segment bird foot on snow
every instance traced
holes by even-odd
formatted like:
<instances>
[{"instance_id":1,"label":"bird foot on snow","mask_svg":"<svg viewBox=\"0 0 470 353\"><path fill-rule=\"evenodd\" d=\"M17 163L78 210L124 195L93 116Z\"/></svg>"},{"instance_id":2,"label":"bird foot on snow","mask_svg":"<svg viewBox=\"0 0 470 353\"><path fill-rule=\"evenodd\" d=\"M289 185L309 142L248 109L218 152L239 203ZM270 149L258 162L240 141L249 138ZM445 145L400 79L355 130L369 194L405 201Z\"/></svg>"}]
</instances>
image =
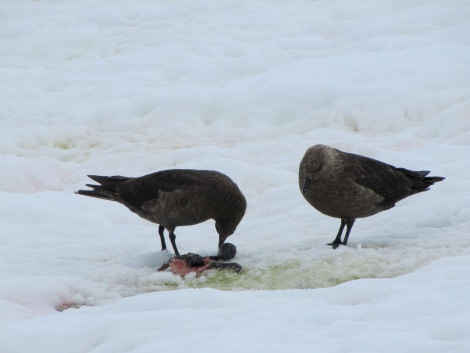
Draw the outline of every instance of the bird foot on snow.
<instances>
[{"instance_id":1,"label":"bird foot on snow","mask_svg":"<svg viewBox=\"0 0 470 353\"><path fill-rule=\"evenodd\" d=\"M340 245L345 245L344 243L340 242L331 242L333 243L329 243L326 245L332 246L333 249L337 249Z\"/></svg>"}]
</instances>

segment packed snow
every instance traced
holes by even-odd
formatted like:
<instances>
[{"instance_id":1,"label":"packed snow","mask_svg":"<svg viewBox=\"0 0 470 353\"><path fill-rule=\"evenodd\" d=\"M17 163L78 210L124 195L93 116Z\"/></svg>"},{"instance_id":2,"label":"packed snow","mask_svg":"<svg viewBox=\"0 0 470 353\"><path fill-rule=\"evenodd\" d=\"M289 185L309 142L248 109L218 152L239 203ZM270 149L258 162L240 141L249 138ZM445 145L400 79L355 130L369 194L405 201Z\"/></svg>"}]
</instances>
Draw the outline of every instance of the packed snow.
<instances>
[{"instance_id":1,"label":"packed snow","mask_svg":"<svg viewBox=\"0 0 470 353\"><path fill-rule=\"evenodd\" d=\"M461 0L239 1L176 0L172 1L33 1L19 0L0 3L0 352L215 352L294 351L343 352L469 352L470 342L470 3ZM90 182L86 174L138 176L170 168L216 169L232 177L249 201L246 215L229 241L237 246L236 262L243 266L243 272L211 270L184 278L155 270L172 256L171 251L161 251L157 225L143 220L120 204L73 194ZM401 201L393 209L356 222L348 246L333 250L327 244L333 240L341 222L316 212L303 198L298 187L298 165L307 147L320 143L378 159L391 164L447 177L428 191ZM175 229L180 253L216 254L218 237L212 220L198 225Z\"/></svg>"}]
</instances>

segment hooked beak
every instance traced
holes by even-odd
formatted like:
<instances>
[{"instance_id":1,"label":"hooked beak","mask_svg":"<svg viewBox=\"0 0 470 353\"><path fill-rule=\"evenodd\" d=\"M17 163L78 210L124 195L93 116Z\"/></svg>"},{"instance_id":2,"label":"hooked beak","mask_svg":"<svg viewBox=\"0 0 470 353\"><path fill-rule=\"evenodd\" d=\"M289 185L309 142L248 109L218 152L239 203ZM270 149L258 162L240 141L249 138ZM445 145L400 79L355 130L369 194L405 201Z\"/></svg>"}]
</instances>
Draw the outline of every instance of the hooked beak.
<instances>
[{"instance_id":1,"label":"hooked beak","mask_svg":"<svg viewBox=\"0 0 470 353\"><path fill-rule=\"evenodd\" d=\"M302 192L305 196L307 192L307 190L311 184L312 183L312 179L311 179L307 177L305 177L302 189Z\"/></svg>"}]
</instances>

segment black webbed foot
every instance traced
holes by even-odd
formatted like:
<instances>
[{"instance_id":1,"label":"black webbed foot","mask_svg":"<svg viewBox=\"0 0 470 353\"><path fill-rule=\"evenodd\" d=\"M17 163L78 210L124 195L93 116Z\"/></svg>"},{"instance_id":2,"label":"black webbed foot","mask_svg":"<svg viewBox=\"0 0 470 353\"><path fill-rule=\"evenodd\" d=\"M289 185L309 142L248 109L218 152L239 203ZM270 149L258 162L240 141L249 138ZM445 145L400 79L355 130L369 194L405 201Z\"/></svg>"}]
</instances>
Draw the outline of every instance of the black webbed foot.
<instances>
[{"instance_id":1,"label":"black webbed foot","mask_svg":"<svg viewBox=\"0 0 470 353\"><path fill-rule=\"evenodd\" d=\"M331 242L333 243L329 243L326 245L332 246L333 249L337 249L340 245L345 245L341 242Z\"/></svg>"},{"instance_id":2,"label":"black webbed foot","mask_svg":"<svg viewBox=\"0 0 470 353\"><path fill-rule=\"evenodd\" d=\"M354 219L341 219L341 224L338 232L336 237L332 243L326 244L332 246L333 249L337 249L340 245L347 245L347 242L351 231L355 221ZM341 240L342 233L345 226L347 227L346 233L344 239L344 241Z\"/></svg>"}]
</instances>

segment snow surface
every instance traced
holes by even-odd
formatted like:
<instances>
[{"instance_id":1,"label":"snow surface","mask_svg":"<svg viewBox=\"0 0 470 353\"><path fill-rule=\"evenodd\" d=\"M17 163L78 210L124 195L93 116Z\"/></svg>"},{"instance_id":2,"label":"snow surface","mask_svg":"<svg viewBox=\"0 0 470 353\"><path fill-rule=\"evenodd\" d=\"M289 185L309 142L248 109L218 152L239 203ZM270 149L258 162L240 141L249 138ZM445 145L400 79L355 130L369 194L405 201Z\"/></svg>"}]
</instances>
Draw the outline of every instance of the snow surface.
<instances>
[{"instance_id":1,"label":"snow surface","mask_svg":"<svg viewBox=\"0 0 470 353\"><path fill-rule=\"evenodd\" d=\"M238 1L167 0L155 1L15 1L0 2L0 350L6 352L251 352L469 352L470 344L470 2L460 0ZM226 173L238 183L248 200L248 210L236 233L227 240L238 246L236 261L245 267L241 274L214 270L184 279L154 270L172 255L160 249L157 226L138 217L119 204L79 196L72 193L89 182L87 174L138 176L167 168L215 169ZM412 169L428 170L447 179L433 186L431 191L401 201L394 209L356 222L348 246L333 250L325 244L333 240L340 222L317 212L304 201L297 184L298 164L308 146L322 143ZM212 220L196 226L176 228L179 251L215 254L218 239Z\"/></svg>"}]
</instances>

